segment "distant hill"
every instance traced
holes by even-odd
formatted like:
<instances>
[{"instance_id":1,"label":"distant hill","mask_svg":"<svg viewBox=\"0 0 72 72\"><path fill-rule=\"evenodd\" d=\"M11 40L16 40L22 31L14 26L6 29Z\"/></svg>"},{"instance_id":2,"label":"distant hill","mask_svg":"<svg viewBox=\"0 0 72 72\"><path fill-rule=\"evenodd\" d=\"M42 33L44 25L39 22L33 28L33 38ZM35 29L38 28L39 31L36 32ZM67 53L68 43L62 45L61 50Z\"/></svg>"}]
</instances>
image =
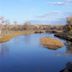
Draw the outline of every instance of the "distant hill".
<instances>
[{"instance_id":1,"label":"distant hill","mask_svg":"<svg viewBox=\"0 0 72 72\"><path fill-rule=\"evenodd\" d=\"M52 21L42 20L31 20L30 22L33 24L66 24L66 19L62 18L62 19L56 21Z\"/></svg>"}]
</instances>

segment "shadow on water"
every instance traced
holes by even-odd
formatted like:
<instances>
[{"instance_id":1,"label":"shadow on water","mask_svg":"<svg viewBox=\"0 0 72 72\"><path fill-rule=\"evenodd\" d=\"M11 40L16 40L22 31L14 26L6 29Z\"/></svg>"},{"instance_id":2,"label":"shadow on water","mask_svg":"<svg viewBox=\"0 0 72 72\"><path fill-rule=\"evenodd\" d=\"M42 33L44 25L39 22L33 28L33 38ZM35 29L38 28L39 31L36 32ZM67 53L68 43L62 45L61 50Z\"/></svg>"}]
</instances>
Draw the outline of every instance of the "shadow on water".
<instances>
[{"instance_id":1,"label":"shadow on water","mask_svg":"<svg viewBox=\"0 0 72 72\"><path fill-rule=\"evenodd\" d=\"M72 42L68 41L65 43L66 49L66 54L68 54L72 55ZM72 72L72 61L70 62L69 62L64 66L66 67L59 72Z\"/></svg>"},{"instance_id":2,"label":"shadow on water","mask_svg":"<svg viewBox=\"0 0 72 72\"><path fill-rule=\"evenodd\" d=\"M0 56L6 56L4 55L8 54L9 50L8 45L4 43L2 44L0 44Z\"/></svg>"},{"instance_id":3,"label":"shadow on water","mask_svg":"<svg viewBox=\"0 0 72 72\"><path fill-rule=\"evenodd\" d=\"M72 62L68 62L65 67L65 68L60 71L61 72L72 72Z\"/></svg>"}]
</instances>

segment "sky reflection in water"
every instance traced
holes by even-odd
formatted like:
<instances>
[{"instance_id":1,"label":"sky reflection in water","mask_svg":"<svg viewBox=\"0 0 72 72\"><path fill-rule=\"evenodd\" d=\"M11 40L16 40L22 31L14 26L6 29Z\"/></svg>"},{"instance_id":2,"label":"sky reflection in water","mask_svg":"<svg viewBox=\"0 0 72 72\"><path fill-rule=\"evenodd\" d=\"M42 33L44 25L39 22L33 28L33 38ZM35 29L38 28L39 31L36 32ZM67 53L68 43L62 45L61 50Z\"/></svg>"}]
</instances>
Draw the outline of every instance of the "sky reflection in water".
<instances>
[{"instance_id":1,"label":"sky reflection in water","mask_svg":"<svg viewBox=\"0 0 72 72\"><path fill-rule=\"evenodd\" d=\"M72 49L70 47L70 45L66 45L63 47L56 50L51 50L47 48L45 48L41 45L40 44L39 38L40 39L42 37L47 37L45 36L49 37L53 37L56 38L52 35L54 34L35 34L31 35L25 36L20 36L16 37L9 41L5 43L0 44L0 72L58 72L62 70L62 68L63 70L66 64L67 63L72 61L72 53L71 55L72 51L71 53ZM69 43L68 41L67 44Z\"/></svg>"}]
</instances>

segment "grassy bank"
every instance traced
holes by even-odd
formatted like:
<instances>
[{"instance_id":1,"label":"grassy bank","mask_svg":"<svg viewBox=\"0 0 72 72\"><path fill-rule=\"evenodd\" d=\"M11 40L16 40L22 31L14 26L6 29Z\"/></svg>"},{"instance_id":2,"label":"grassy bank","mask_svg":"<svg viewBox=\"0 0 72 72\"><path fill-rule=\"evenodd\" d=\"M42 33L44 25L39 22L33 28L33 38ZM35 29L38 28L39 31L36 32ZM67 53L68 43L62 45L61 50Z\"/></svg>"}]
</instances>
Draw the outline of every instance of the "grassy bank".
<instances>
[{"instance_id":1,"label":"grassy bank","mask_svg":"<svg viewBox=\"0 0 72 72\"><path fill-rule=\"evenodd\" d=\"M33 31L17 31L13 32L9 34L5 35L0 38L0 43L6 42L15 37L20 35L24 35L33 34Z\"/></svg>"},{"instance_id":2,"label":"grassy bank","mask_svg":"<svg viewBox=\"0 0 72 72\"><path fill-rule=\"evenodd\" d=\"M64 46L64 43L62 42L58 39L51 38L45 37L40 39L41 44L45 47L48 47L50 49L56 49L60 48Z\"/></svg>"}]
</instances>

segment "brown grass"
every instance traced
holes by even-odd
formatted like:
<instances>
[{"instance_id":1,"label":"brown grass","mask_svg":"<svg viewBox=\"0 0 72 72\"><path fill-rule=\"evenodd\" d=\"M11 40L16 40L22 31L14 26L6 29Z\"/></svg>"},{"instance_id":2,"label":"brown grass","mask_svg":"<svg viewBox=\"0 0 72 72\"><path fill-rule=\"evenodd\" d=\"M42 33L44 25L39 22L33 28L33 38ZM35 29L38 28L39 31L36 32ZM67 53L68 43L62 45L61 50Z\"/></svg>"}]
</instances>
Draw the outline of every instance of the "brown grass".
<instances>
[{"instance_id":1,"label":"brown grass","mask_svg":"<svg viewBox=\"0 0 72 72\"><path fill-rule=\"evenodd\" d=\"M48 37L44 38L41 38L40 41L43 46L50 48L59 48L63 46L64 46L63 42L60 41L60 40L52 38L46 38Z\"/></svg>"},{"instance_id":2,"label":"brown grass","mask_svg":"<svg viewBox=\"0 0 72 72\"><path fill-rule=\"evenodd\" d=\"M25 35L32 34L34 32L24 31L17 31L15 32L10 33L12 34L8 34L0 38L0 43L6 42L15 37L19 35Z\"/></svg>"}]
</instances>

